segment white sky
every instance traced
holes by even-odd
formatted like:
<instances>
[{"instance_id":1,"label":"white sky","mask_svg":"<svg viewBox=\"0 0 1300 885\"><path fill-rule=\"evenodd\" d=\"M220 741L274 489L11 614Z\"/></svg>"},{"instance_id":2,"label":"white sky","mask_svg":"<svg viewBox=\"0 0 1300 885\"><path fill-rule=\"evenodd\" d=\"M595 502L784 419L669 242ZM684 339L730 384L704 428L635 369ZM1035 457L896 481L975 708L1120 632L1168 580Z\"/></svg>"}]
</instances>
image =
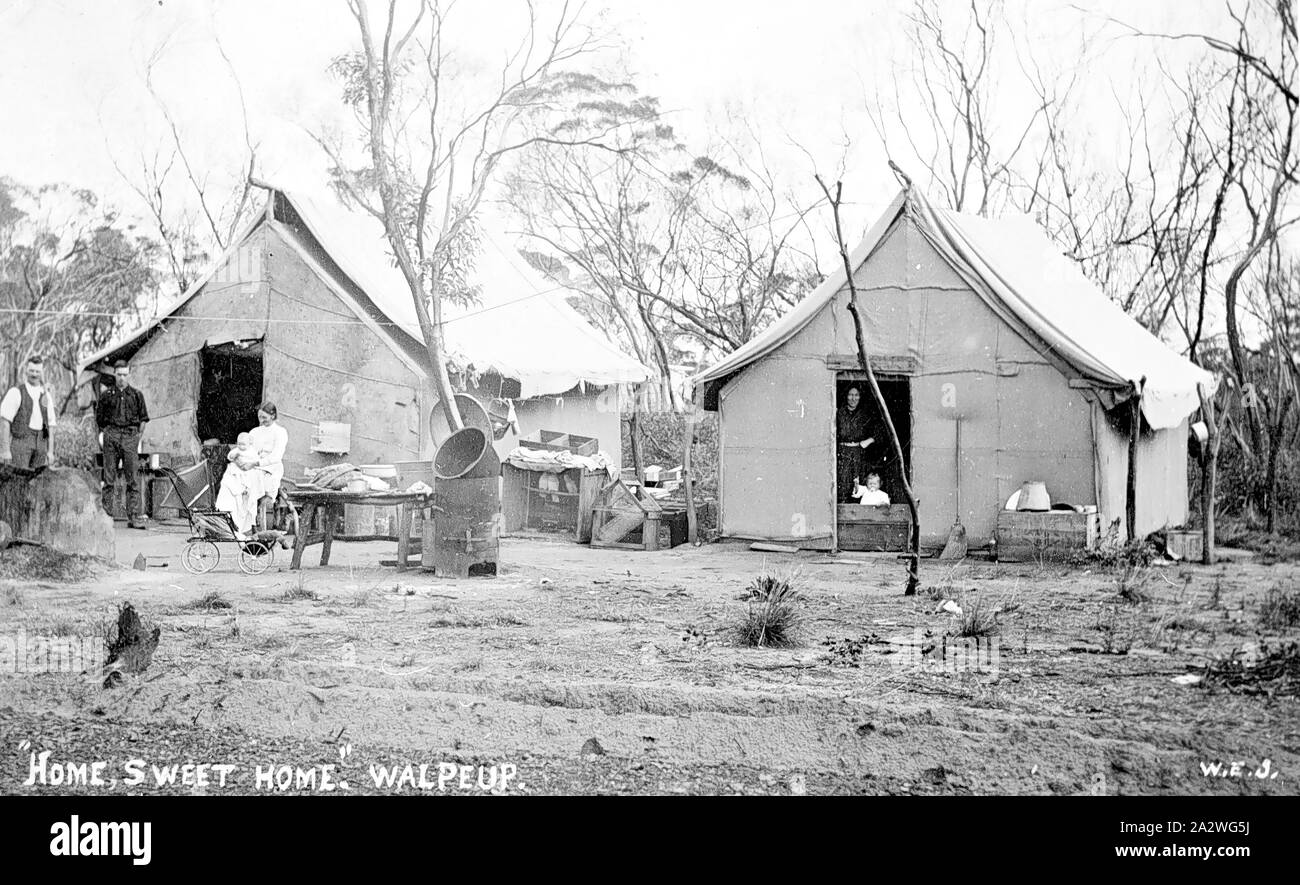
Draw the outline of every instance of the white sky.
<instances>
[{"instance_id":1,"label":"white sky","mask_svg":"<svg viewBox=\"0 0 1300 885\"><path fill-rule=\"evenodd\" d=\"M245 88L264 178L323 175L323 156L303 131L342 117L337 85L324 70L330 59L355 45L355 26L342 0L0 0L0 172L29 184L64 182L93 189L129 213L139 211L109 157L129 166L160 143L165 132L143 84L144 63L166 37L169 45L158 68L158 84L205 169L232 170L243 148L234 84L213 45L218 34ZM836 175L845 133L856 144L845 179L852 228L865 228L896 189L865 113L865 88L888 90L888 73L907 70L908 58L901 32L902 3L882 0L808 0L769 2L726 0L657 0L651 3L606 0L587 4L628 41L629 65L645 93L658 95L676 127L703 142L728 110L747 120L759 133L784 179L804 192L814 189L806 149L824 174ZM1075 57L1080 35L1098 29L1109 14L1150 30L1217 28L1223 7L1200 0L1150 0L1141 4L1099 0L1075 6L1059 0L1011 0L1006 13L1017 38L1048 62ZM1149 65L1137 40L1114 39L1093 41L1103 51L1087 83L1095 151L1112 153L1119 135L1111 91L1129 95ZM464 0L454 12L465 57L489 60L502 55L523 7L522 0ZM1008 88L1000 100L1012 127L1020 95ZM956 15L965 4L944 0Z\"/></svg>"}]
</instances>

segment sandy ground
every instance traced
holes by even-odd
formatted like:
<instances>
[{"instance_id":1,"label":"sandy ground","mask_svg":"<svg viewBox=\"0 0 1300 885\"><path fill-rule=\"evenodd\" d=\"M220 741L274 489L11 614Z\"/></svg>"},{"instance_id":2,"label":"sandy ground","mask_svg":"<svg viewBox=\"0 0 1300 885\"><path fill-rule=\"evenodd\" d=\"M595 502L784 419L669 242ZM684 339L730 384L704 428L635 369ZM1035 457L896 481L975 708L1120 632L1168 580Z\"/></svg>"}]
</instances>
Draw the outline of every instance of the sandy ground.
<instances>
[{"instance_id":1,"label":"sandy ground","mask_svg":"<svg viewBox=\"0 0 1300 885\"><path fill-rule=\"evenodd\" d=\"M0 676L0 792L257 792L253 766L317 767L330 765L336 792L433 792L441 770L443 793L476 793L459 779L491 778L513 770L504 792L729 793L1295 794L1300 791L1300 702L1175 685L1175 677L1259 638L1257 614L1266 591L1300 587L1300 566L1238 560L1211 568L1173 564L1153 568L1143 581L1150 601L1132 605L1117 598L1114 571L986 562L923 563L922 580L1001 610L997 639L953 649L944 638L954 619L936 609L943 596L902 597L902 565L893 556L760 554L730 543L649 553L595 549L541 537L503 540L499 577L450 580L378 566L393 544L336 543L330 567L316 566L319 548L310 548L302 572L287 571L287 555L261 577L244 576L229 558L204 577L180 569L184 529L164 526L145 532L118 531L118 559L127 564L141 551L166 568L114 570L72 585L7 581L0 588L0 627L7 636L93 636L125 600L162 628L152 667L111 690L85 675L19 673ZM763 567L793 568L806 598L800 648L738 648L728 630L748 609L742 592ZM153 764L224 763L238 766L224 788L190 783L127 785L122 765L134 757ZM104 786L27 785L32 753L47 750L50 763L104 760L120 780ZM374 784L374 766L409 765L415 782ZM199 609L195 602L215 591L231 608ZM1201 766L1219 762L1223 773L1208 777Z\"/></svg>"}]
</instances>

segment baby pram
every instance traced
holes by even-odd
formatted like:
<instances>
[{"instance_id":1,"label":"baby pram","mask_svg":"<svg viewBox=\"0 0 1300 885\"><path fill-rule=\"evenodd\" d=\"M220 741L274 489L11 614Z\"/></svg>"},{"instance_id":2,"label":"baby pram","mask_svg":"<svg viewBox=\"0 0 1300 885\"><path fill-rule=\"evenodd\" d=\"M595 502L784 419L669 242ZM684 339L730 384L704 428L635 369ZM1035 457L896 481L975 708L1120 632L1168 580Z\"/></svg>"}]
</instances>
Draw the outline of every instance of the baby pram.
<instances>
[{"instance_id":1,"label":"baby pram","mask_svg":"<svg viewBox=\"0 0 1300 885\"><path fill-rule=\"evenodd\" d=\"M237 546L239 568L248 575L262 574L272 565L277 538L261 536L240 538L229 513L215 509L213 486L207 461L203 461L179 473L171 468L159 468L156 472L170 480L176 499L169 496L162 503L178 507L190 524L190 536L181 555L182 566L192 574L204 574L216 567L221 557L219 544L233 544Z\"/></svg>"}]
</instances>

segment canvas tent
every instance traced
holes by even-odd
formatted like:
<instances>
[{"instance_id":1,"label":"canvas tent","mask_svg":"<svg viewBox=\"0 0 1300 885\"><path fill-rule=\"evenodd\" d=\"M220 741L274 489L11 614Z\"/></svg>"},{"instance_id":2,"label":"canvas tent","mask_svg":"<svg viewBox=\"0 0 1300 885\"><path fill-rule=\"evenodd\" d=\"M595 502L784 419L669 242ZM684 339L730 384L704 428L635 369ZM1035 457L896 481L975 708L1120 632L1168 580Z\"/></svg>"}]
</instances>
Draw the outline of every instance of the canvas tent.
<instances>
[{"instance_id":1,"label":"canvas tent","mask_svg":"<svg viewBox=\"0 0 1300 885\"><path fill-rule=\"evenodd\" d=\"M940 545L957 512L956 457L961 461L961 518L974 544L992 539L999 507L1027 480L1045 480L1054 501L1097 505L1105 527L1125 516L1131 397L1139 397L1141 417L1137 448L1136 527L1141 534L1186 520L1187 419L1198 405L1198 385L1212 393L1216 379L1173 352L1107 299L1029 218L980 219L936 208L911 190L900 193L850 256L871 364L885 384L920 507L922 544ZM723 535L833 547L837 540L835 411L848 385L861 383L846 277L842 267L769 329L693 380L705 408L720 412L720 524ZM961 420L961 451L956 453L957 418Z\"/></svg>"},{"instance_id":2,"label":"canvas tent","mask_svg":"<svg viewBox=\"0 0 1300 885\"><path fill-rule=\"evenodd\" d=\"M346 459L358 464L432 458L430 416L438 402L410 295L378 221L369 215L342 207L333 197L275 189L266 208L208 274L141 329L88 358L85 368L106 373L117 358L130 361L132 382L147 393L151 417L143 443L144 451L196 456L200 441L214 436L224 442L255 422L255 405L264 398L275 402L290 436L285 475L338 460L338 454L312 450L325 422L348 427ZM619 386L645 381L650 371L624 354L566 303L563 290L547 282L497 233L485 231L472 280L478 292L475 304L445 311L445 337L459 386L483 400L500 398L514 404L519 427L496 444L504 455L521 435L545 428L596 437L614 459L620 458Z\"/></svg>"}]
</instances>

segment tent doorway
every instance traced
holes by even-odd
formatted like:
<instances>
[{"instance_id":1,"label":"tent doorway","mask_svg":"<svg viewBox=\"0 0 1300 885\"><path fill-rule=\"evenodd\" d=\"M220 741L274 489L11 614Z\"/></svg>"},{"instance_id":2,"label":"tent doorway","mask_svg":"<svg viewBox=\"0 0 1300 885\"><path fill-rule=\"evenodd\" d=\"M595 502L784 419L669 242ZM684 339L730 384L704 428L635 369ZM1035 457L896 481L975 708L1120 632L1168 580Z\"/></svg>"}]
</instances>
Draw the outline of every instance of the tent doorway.
<instances>
[{"instance_id":1,"label":"tent doorway","mask_svg":"<svg viewBox=\"0 0 1300 885\"><path fill-rule=\"evenodd\" d=\"M239 434L257 425L257 409L263 397L263 342L259 340L239 341L203 347L200 353L200 380L196 419L198 435L201 443L214 439L223 444L234 444Z\"/></svg>"},{"instance_id":2,"label":"tent doorway","mask_svg":"<svg viewBox=\"0 0 1300 885\"><path fill-rule=\"evenodd\" d=\"M836 461L837 546L845 550L904 550L911 527L902 477L911 477L912 418L910 380L905 376L876 374L887 412L898 434L904 461L900 465L890 440L886 423L872 393L865 372L837 372L835 381L836 411L835 441ZM863 506L853 495L855 483L866 486L872 473L879 475L881 491L889 496L889 505ZM865 439L873 440L865 449L855 444Z\"/></svg>"},{"instance_id":3,"label":"tent doorway","mask_svg":"<svg viewBox=\"0 0 1300 885\"><path fill-rule=\"evenodd\" d=\"M877 375L877 381L884 397L889 415L900 438L904 461L900 468L890 442L887 429L864 372L839 372L836 379L836 402L837 502L850 504L854 475L865 485L868 472L879 473L882 488L894 503L906 501L901 477L910 475L912 424L910 382L906 376ZM861 435L874 441L864 450L855 450L850 444L859 440L839 438L846 428L851 436ZM856 391L858 418L846 413L852 396L850 391Z\"/></svg>"}]
</instances>

